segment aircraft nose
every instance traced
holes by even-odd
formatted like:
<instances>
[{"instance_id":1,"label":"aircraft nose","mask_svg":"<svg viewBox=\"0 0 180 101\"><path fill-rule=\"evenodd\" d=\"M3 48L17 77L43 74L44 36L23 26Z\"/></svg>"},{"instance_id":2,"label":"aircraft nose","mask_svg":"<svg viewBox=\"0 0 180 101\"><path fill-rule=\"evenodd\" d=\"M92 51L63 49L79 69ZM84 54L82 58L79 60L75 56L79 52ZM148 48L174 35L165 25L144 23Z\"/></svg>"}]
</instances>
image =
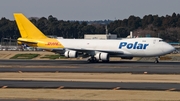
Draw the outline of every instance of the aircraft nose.
<instances>
[{"instance_id":1,"label":"aircraft nose","mask_svg":"<svg viewBox=\"0 0 180 101\"><path fill-rule=\"evenodd\" d=\"M167 54L173 52L175 49L173 46L167 43L164 45L163 46L163 50L161 51L163 51Z\"/></svg>"}]
</instances>

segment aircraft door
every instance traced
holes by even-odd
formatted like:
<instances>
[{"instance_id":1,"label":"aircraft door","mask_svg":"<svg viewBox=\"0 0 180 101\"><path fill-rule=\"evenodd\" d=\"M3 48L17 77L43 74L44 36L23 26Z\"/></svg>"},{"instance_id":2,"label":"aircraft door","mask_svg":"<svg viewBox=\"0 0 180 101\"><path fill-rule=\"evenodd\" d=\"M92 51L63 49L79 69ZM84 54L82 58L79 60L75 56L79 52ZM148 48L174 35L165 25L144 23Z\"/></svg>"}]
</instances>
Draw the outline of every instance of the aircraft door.
<instances>
[{"instance_id":1,"label":"aircraft door","mask_svg":"<svg viewBox=\"0 0 180 101\"><path fill-rule=\"evenodd\" d=\"M153 40L153 44L156 44L157 41L155 40L157 39Z\"/></svg>"}]
</instances>

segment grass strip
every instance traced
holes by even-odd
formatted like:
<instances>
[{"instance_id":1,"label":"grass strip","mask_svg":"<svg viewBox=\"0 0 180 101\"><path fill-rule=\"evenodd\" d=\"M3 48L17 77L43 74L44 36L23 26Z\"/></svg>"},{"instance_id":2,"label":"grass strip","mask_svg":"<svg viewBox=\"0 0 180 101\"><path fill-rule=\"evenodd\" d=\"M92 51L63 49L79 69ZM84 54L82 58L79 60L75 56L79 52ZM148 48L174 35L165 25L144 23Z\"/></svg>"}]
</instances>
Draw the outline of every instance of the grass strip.
<instances>
[{"instance_id":1,"label":"grass strip","mask_svg":"<svg viewBox=\"0 0 180 101\"><path fill-rule=\"evenodd\" d=\"M17 54L14 56L9 59L32 59L40 55L38 54L33 54L30 53L26 54Z\"/></svg>"}]
</instances>

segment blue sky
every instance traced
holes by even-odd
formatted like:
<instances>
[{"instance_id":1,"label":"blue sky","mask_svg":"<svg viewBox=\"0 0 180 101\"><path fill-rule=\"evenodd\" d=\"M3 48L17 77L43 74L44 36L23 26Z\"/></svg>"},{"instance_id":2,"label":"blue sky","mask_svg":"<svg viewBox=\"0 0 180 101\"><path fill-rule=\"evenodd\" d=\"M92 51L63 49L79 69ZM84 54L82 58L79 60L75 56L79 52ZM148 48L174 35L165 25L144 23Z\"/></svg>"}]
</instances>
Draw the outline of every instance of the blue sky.
<instances>
[{"instance_id":1,"label":"blue sky","mask_svg":"<svg viewBox=\"0 0 180 101\"><path fill-rule=\"evenodd\" d=\"M145 15L149 15L149 14L162 16L171 15L174 11L177 15L179 13L180 15L180 0L0 0L0 18L5 17L10 20L14 20L13 15L14 12L19 12L23 13L28 17L46 17L46 18L50 15L52 15L58 19L61 20L86 20L90 21L95 20L102 20L109 19L111 20L120 19L122 20L129 17L131 15L133 15L138 16L142 18Z\"/></svg>"}]
</instances>

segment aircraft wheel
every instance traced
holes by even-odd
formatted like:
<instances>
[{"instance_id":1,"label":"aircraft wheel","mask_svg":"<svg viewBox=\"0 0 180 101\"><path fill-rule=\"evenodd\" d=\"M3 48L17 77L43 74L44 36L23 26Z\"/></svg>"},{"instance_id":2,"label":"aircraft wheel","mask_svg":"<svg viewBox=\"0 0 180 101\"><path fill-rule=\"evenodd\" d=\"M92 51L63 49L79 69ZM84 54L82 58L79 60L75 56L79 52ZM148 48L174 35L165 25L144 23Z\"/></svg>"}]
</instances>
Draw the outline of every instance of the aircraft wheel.
<instances>
[{"instance_id":1,"label":"aircraft wheel","mask_svg":"<svg viewBox=\"0 0 180 101\"><path fill-rule=\"evenodd\" d=\"M110 61L108 60L102 60L103 63L108 63Z\"/></svg>"}]
</instances>

